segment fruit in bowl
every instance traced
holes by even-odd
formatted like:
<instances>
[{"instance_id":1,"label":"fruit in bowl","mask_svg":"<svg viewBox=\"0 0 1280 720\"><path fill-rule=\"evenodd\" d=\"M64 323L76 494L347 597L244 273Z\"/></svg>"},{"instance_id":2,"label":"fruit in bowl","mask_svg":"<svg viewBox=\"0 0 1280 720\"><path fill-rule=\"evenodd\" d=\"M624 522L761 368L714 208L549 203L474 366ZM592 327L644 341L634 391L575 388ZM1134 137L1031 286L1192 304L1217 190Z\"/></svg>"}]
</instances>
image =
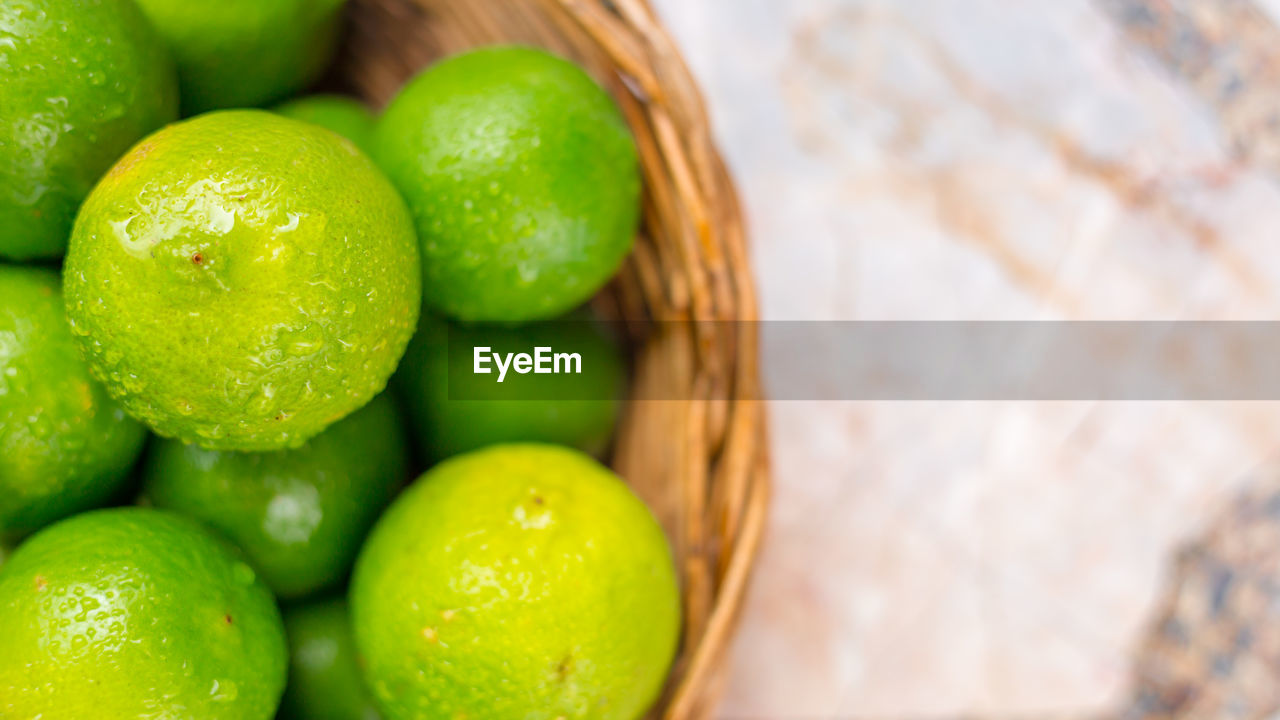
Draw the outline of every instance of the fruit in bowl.
<instances>
[{"instance_id":1,"label":"fruit in bowl","mask_svg":"<svg viewBox=\"0 0 1280 720\"><path fill-rule=\"evenodd\" d=\"M374 132L374 156L404 195L415 218L423 252L426 304L444 315L466 321L520 322L555 317L583 303L615 273L632 245L638 221L640 184L636 146L613 100L576 65L539 49L501 46L473 50L442 61L413 78L388 105Z\"/></svg>"},{"instance_id":2,"label":"fruit in bowl","mask_svg":"<svg viewBox=\"0 0 1280 720\"><path fill-rule=\"evenodd\" d=\"M0 542L26 534L60 518L101 505L120 492L147 436L143 427L123 410L91 376L77 349L65 317L58 274L49 269L0 265Z\"/></svg>"},{"instance_id":3,"label":"fruit in bowl","mask_svg":"<svg viewBox=\"0 0 1280 720\"><path fill-rule=\"evenodd\" d=\"M478 49L444 60L412 80L379 118L357 100L320 94L279 103L314 79L332 52L342 0L228 0L220 4L151 0L15 0L0 7L0 133L1 259L65 259L60 270L0 265L0 717L128 719L154 717L266 720L270 718L495 718L636 720L660 696L680 640L681 598L672 552L655 517L621 480L590 454L606 457L627 374L621 352L599 326L572 312L611 279L631 247L641 211L638 148L616 104L580 67L539 49L504 46ZM452 397L450 353L483 344L527 374L525 350L579 358L580 370L505 384L486 397ZM273 110L215 109L176 123L177 87L187 114L235 105L276 103ZM92 509L128 498L132 480L142 480L141 507ZM156 435L139 476L130 476L150 428ZM416 433L402 430L397 400L406 403ZM65 87L67 113L43 112ZM62 77L45 62L55 57L76 67ZM438 462L396 499L404 479Z\"/></svg>"},{"instance_id":4,"label":"fruit in bowl","mask_svg":"<svg viewBox=\"0 0 1280 720\"><path fill-rule=\"evenodd\" d=\"M408 445L391 399L382 395L298 448L255 453L209 450L175 440L159 440L153 447L143 469L143 497L155 506L195 518L238 545L280 599L295 600L332 587L345 577L369 528L405 479L408 465Z\"/></svg>"},{"instance_id":5,"label":"fruit in bowl","mask_svg":"<svg viewBox=\"0 0 1280 720\"><path fill-rule=\"evenodd\" d=\"M282 620L268 589L230 548L190 520L156 510L129 508L88 512L48 527L24 542L0 569L0 718L98 718L185 717L267 720L273 716L285 685L287 652Z\"/></svg>"},{"instance_id":6,"label":"fruit in bowl","mask_svg":"<svg viewBox=\"0 0 1280 720\"><path fill-rule=\"evenodd\" d=\"M517 444L496 446L448 459L429 471L396 500L375 527L358 559L351 590L353 628L369 688L388 720L454 717L635 720L657 697L676 649L680 626L680 598L671 554L661 528L646 507L617 476L582 453L551 445Z\"/></svg>"},{"instance_id":7,"label":"fruit in bowl","mask_svg":"<svg viewBox=\"0 0 1280 720\"><path fill-rule=\"evenodd\" d=\"M222 111L175 124L145 139L118 162L89 196L77 219L64 269L68 316L93 373L127 409L161 435L219 450L263 451L298 446L363 405L384 388L416 327L420 302L419 257L411 220L398 194L361 151L329 130L262 111Z\"/></svg>"},{"instance_id":8,"label":"fruit in bowl","mask_svg":"<svg viewBox=\"0 0 1280 720\"><path fill-rule=\"evenodd\" d=\"M192 2L188 0L135 0L173 52L179 73L184 114L193 115L216 109L256 106L275 101L310 84L325 69L337 45L340 13L346 0L221 0L217 2Z\"/></svg>"},{"instance_id":9,"label":"fruit in bowl","mask_svg":"<svg viewBox=\"0 0 1280 720\"><path fill-rule=\"evenodd\" d=\"M163 43L131 0L5 0L0 9L0 258L12 260L53 259L63 255L76 210L99 178L123 152L144 135L177 118L178 96L174 65Z\"/></svg>"}]
</instances>

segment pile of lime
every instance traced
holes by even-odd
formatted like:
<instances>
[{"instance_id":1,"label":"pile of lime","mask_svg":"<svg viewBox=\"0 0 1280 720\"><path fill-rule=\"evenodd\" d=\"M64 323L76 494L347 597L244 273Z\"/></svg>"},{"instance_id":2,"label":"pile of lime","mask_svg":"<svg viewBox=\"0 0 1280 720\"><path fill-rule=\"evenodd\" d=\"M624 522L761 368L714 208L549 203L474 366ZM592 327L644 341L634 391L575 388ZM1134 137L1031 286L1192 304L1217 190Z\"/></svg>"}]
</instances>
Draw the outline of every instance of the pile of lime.
<instances>
[{"instance_id":1,"label":"pile of lime","mask_svg":"<svg viewBox=\"0 0 1280 720\"><path fill-rule=\"evenodd\" d=\"M680 595L670 547L649 508L604 465L627 376L622 351L607 327L582 306L613 276L631 247L641 208L637 146L612 98L578 66L539 49L489 46L445 59L415 76L379 115L354 97L297 94L322 79L340 39L344 0L8 0L0 3L0 718L186 719L637 719L661 693L680 636ZM479 370L491 360L506 379Z\"/></svg>"}]
</instances>

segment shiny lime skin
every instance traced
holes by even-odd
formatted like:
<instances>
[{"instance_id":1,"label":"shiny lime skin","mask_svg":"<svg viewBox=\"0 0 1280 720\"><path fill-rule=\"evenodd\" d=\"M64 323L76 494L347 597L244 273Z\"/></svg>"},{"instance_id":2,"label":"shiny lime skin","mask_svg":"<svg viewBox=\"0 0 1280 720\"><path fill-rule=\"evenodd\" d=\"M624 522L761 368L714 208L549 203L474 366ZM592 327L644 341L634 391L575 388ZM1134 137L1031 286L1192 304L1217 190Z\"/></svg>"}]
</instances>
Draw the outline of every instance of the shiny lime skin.
<instances>
[{"instance_id":1,"label":"shiny lime skin","mask_svg":"<svg viewBox=\"0 0 1280 720\"><path fill-rule=\"evenodd\" d=\"M48 269L0 265L0 539L22 535L63 517L107 502L120 489L145 442L146 430L123 411L91 377L67 326L58 274Z\"/></svg>"},{"instance_id":2,"label":"shiny lime skin","mask_svg":"<svg viewBox=\"0 0 1280 720\"><path fill-rule=\"evenodd\" d=\"M263 111L213 112L166 128L140 143L103 178L78 215L64 269L68 316L95 375L126 408L160 434L214 449L261 451L299 446L382 391L417 325L421 281L417 248L409 215L394 189L355 145L325 129Z\"/></svg>"},{"instance_id":3,"label":"shiny lime skin","mask_svg":"<svg viewBox=\"0 0 1280 720\"><path fill-rule=\"evenodd\" d=\"M331 586L344 578L358 551L360 543L407 474L407 446L393 402L381 394L364 408L343 419L298 449L258 453L207 450L173 440L157 441L144 466L144 494L154 505L192 517L215 529L240 547L278 597L292 600Z\"/></svg>"},{"instance_id":4,"label":"shiny lime skin","mask_svg":"<svg viewBox=\"0 0 1280 720\"><path fill-rule=\"evenodd\" d=\"M405 197L415 218L423 249L424 295L429 306L448 316L467 321L523 321L555 317L582 303L613 275L631 247L638 220L640 183L636 147L625 122L610 97L577 66L540 50L518 47L494 47L468 52L443 61L412 79L386 109L375 130L374 156Z\"/></svg>"},{"instance_id":5,"label":"shiny lime skin","mask_svg":"<svg viewBox=\"0 0 1280 720\"><path fill-rule=\"evenodd\" d=\"M420 325L391 383L410 415L418 441L426 456L438 459L490 445L511 442L544 442L566 445L597 455L604 452L611 438L625 384L625 367L619 347L604 333L604 328L580 313L552 322L542 322L513 327L491 325L463 326L424 312ZM448 380L449 343L458 343L462 349L454 348L454 359L470 368L473 347L484 346L504 354L526 352L538 346L577 352L584 358L580 375L547 376L536 380L568 385L565 396L550 393L515 399L450 399Z\"/></svg>"},{"instance_id":6,"label":"shiny lime skin","mask_svg":"<svg viewBox=\"0 0 1280 720\"><path fill-rule=\"evenodd\" d=\"M379 720L380 716L361 678L351 626L347 601L341 597L286 609L284 619L291 652L289 681L282 703L280 717L284 720Z\"/></svg>"},{"instance_id":7,"label":"shiny lime skin","mask_svg":"<svg viewBox=\"0 0 1280 720\"><path fill-rule=\"evenodd\" d=\"M6 0L0 3L0 258L19 260L60 257L65 251L75 212L98 178L139 138L176 118L179 105L174 65L164 46L131 0Z\"/></svg>"},{"instance_id":8,"label":"shiny lime skin","mask_svg":"<svg viewBox=\"0 0 1280 720\"><path fill-rule=\"evenodd\" d=\"M343 0L220 0L216 2L184 0L135 0L173 51L180 79L183 114L193 115L216 109L259 106L279 100L306 87L322 73L335 51Z\"/></svg>"},{"instance_id":9,"label":"shiny lime skin","mask_svg":"<svg viewBox=\"0 0 1280 720\"><path fill-rule=\"evenodd\" d=\"M127 508L88 512L55 524L26 540L0 571L0 718L131 720L138 718L200 718L204 720L266 720L274 715L286 681L287 649L282 621L270 592L226 545L190 520L153 509Z\"/></svg>"},{"instance_id":10,"label":"shiny lime skin","mask_svg":"<svg viewBox=\"0 0 1280 720\"><path fill-rule=\"evenodd\" d=\"M367 105L353 98L336 95L313 95L292 100L275 107L274 111L287 117L312 123L326 128L347 138L367 152L371 151L375 117Z\"/></svg>"},{"instance_id":11,"label":"shiny lime skin","mask_svg":"<svg viewBox=\"0 0 1280 720\"><path fill-rule=\"evenodd\" d=\"M391 720L451 720L457 717L534 720L577 719L636 720L657 697L676 648L679 631L680 601L672 558L662 530L643 504L616 475L581 453L550 445L521 444L496 446L451 458L433 468L397 499L376 526L357 562L350 593L354 631L368 686L385 717Z\"/></svg>"}]
</instances>

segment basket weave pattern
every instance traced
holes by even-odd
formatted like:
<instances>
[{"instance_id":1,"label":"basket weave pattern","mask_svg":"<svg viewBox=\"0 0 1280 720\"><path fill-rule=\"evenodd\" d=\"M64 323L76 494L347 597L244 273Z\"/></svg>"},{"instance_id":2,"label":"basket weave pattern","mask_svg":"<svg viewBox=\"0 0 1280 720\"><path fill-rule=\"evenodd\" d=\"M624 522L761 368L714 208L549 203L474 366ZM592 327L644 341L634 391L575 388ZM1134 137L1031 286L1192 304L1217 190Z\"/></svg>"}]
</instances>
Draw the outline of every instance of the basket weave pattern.
<instances>
[{"instance_id":1,"label":"basket weave pattern","mask_svg":"<svg viewBox=\"0 0 1280 720\"><path fill-rule=\"evenodd\" d=\"M630 402L620 425L612 464L656 512L671 539L681 576L685 615L684 642L663 697L651 715L672 720L698 720L712 715L724 685L726 656L764 524L768 493L767 443L757 364L756 304L737 194L713 143L701 96L676 47L644 0L352 0L349 34L339 62L339 82L380 108L410 76L439 57L477 45L514 42L541 46L577 61L615 96L637 140L645 181L643 223L635 250L614 283L596 305L646 331L636 342L632 396L681 399Z\"/></svg>"}]
</instances>

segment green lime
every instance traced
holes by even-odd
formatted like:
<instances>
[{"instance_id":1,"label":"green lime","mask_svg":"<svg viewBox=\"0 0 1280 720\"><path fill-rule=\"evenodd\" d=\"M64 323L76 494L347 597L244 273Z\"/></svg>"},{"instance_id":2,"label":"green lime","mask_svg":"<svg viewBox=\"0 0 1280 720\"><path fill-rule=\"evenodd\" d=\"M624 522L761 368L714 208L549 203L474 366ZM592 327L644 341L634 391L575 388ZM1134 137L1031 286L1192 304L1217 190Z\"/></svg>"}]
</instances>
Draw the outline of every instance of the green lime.
<instances>
[{"instance_id":1,"label":"green lime","mask_svg":"<svg viewBox=\"0 0 1280 720\"><path fill-rule=\"evenodd\" d=\"M183 114L192 115L215 109L258 106L275 101L302 89L317 79L329 62L336 47L343 0L221 0L217 2L193 2L189 0L135 0L173 51L180 79Z\"/></svg>"},{"instance_id":2,"label":"green lime","mask_svg":"<svg viewBox=\"0 0 1280 720\"><path fill-rule=\"evenodd\" d=\"M419 311L421 277L412 221L394 189L355 145L327 130L266 111L216 112L170 126L141 142L110 171L86 201L76 223L64 269L68 314L94 373L131 414L149 424L157 433L214 449L257 451L296 447L367 402L384 388L415 328Z\"/></svg>"},{"instance_id":3,"label":"green lime","mask_svg":"<svg viewBox=\"0 0 1280 720\"><path fill-rule=\"evenodd\" d=\"M222 533L241 548L279 598L298 598L339 583L349 570L363 538L407 474L407 446L393 402L380 395L368 404L297 449L258 453L207 450L173 440L157 442L144 468L144 495L157 507L169 509L196 519Z\"/></svg>"},{"instance_id":4,"label":"green lime","mask_svg":"<svg viewBox=\"0 0 1280 720\"><path fill-rule=\"evenodd\" d=\"M173 63L165 47L130 0L6 0L0 3L0 230L0 257L19 260L60 257L64 252L76 210L100 176L135 140L177 117L178 95Z\"/></svg>"},{"instance_id":5,"label":"green lime","mask_svg":"<svg viewBox=\"0 0 1280 720\"><path fill-rule=\"evenodd\" d=\"M535 720L575 719L636 720L657 697L676 649L680 623L680 601L671 554L661 529L646 507L617 476L580 452L549 445L501 445L455 457L437 465L395 501L374 529L357 562L351 590L353 627L368 685L384 715L393 720L452 720L458 717Z\"/></svg>"},{"instance_id":6,"label":"green lime","mask_svg":"<svg viewBox=\"0 0 1280 720\"><path fill-rule=\"evenodd\" d=\"M603 326L576 314L560 320L513 327L490 325L459 325L424 312L417 332L392 382L409 412L419 443L427 455L438 459L489 445L510 442L546 442L571 446L592 454L603 453L611 437L621 396L625 388L625 368L619 348L605 333ZM449 383L451 361L454 372L472 373L476 346L501 354L532 353L538 346L580 356L580 374L509 377L500 385L492 384L492 399L471 399Z\"/></svg>"},{"instance_id":7,"label":"green lime","mask_svg":"<svg viewBox=\"0 0 1280 720\"><path fill-rule=\"evenodd\" d=\"M274 715L286 681L287 649L282 622L271 594L245 563L237 560L228 547L189 520L153 509L123 508L88 512L53 525L25 541L0 571L0 718L57 720L134 720L138 718L200 718L204 720L266 720Z\"/></svg>"},{"instance_id":8,"label":"green lime","mask_svg":"<svg viewBox=\"0 0 1280 720\"><path fill-rule=\"evenodd\" d=\"M312 123L326 128L347 138L367 152L371 149L375 120L372 111L363 103L353 98L335 95L312 95L287 102L276 107L274 111L287 117Z\"/></svg>"},{"instance_id":9,"label":"green lime","mask_svg":"<svg viewBox=\"0 0 1280 720\"><path fill-rule=\"evenodd\" d=\"M53 270L0 265L0 537L22 535L60 518L107 502L121 487L142 448L146 435L145 429L127 415L90 376L67 324L59 279Z\"/></svg>"},{"instance_id":10,"label":"green lime","mask_svg":"<svg viewBox=\"0 0 1280 720\"><path fill-rule=\"evenodd\" d=\"M415 218L423 250L424 296L430 307L461 320L514 322L554 317L582 303L613 275L631 247L638 220L640 183L636 147L625 122L609 96L575 65L540 50L518 47L494 47L467 52L444 61L415 77L389 105L374 131L375 156L405 197Z\"/></svg>"},{"instance_id":11,"label":"green lime","mask_svg":"<svg viewBox=\"0 0 1280 720\"><path fill-rule=\"evenodd\" d=\"M282 702L281 713L282 720L379 720L380 716L362 680L352 633L347 601L338 598L292 608L285 611L285 625L291 650L289 682Z\"/></svg>"}]
</instances>

